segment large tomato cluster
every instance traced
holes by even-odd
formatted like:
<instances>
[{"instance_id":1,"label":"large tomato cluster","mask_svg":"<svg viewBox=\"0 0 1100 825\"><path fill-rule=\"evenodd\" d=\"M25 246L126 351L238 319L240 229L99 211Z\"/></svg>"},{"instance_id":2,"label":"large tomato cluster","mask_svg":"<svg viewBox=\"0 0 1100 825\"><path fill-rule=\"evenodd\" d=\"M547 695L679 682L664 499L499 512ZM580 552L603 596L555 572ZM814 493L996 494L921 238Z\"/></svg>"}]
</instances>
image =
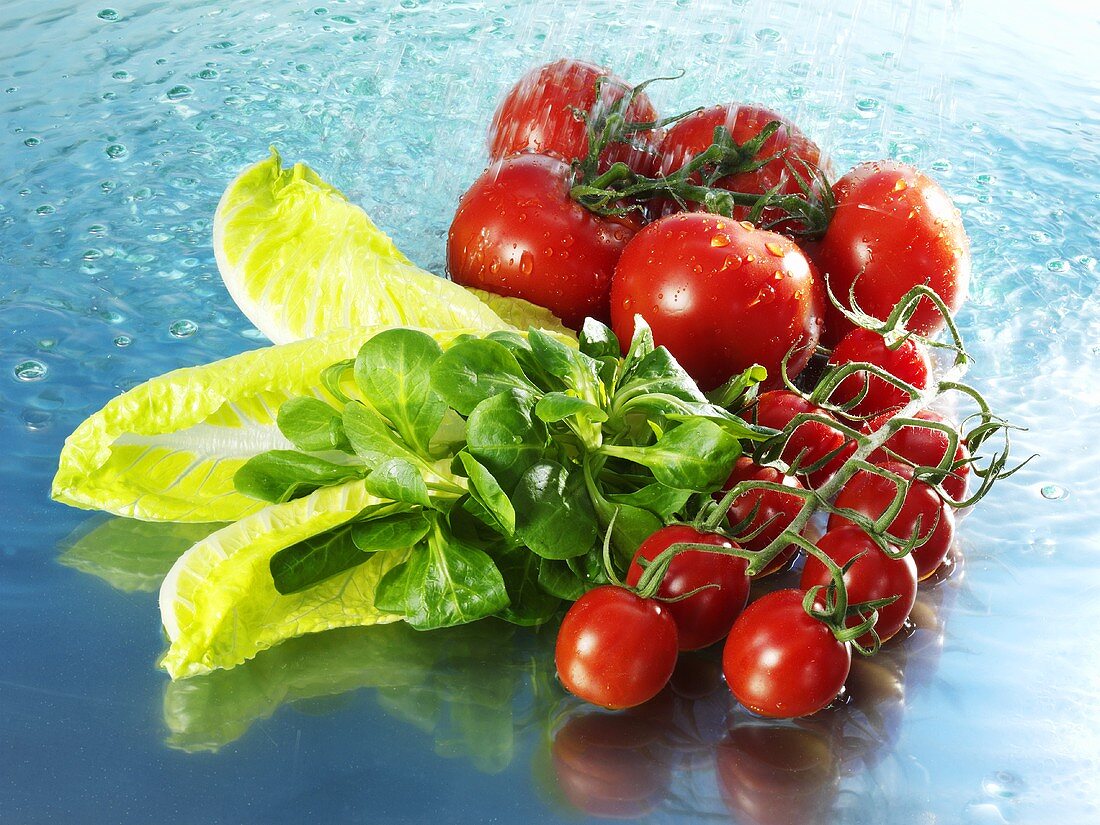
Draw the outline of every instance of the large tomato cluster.
<instances>
[{"instance_id":1,"label":"large tomato cluster","mask_svg":"<svg viewBox=\"0 0 1100 825\"><path fill-rule=\"evenodd\" d=\"M726 103L662 121L646 93L603 68L576 60L562 60L532 70L506 94L489 130L490 164L461 199L448 236L447 265L455 282L542 304L575 329L589 316L608 323L625 346L639 318L706 392L758 364L769 372L762 392L740 415L780 432L765 449L731 466L722 523L665 526L639 547L623 585L591 589L566 613L555 650L559 677L575 695L611 709L641 705L669 681L679 652L722 642L727 684L741 704L763 716L790 717L814 713L837 698L849 673L853 647L875 649L906 626L919 583L940 568L954 540L955 511L966 497L970 458L964 437L948 437L949 424L932 412L919 413L920 424L901 427L857 469L848 462L860 434L873 435L934 378L927 345L965 298L970 269L969 246L958 211L940 186L914 168L887 160L861 164L833 183L818 146L785 117L758 106ZM813 506L827 506L829 523L808 557L793 526ZM750 600L751 579L800 564L798 584ZM581 196L626 177L646 196L595 205ZM673 555L658 586L643 595L636 590L648 563ZM804 371L812 363L827 376L861 363L821 394ZM609 113L632 128L601 134ZM940 301L921 296L898 308L914 287L928 288ZM751 565L754 554L765 552L767 564Z\"/></svg>"}]
</instances>

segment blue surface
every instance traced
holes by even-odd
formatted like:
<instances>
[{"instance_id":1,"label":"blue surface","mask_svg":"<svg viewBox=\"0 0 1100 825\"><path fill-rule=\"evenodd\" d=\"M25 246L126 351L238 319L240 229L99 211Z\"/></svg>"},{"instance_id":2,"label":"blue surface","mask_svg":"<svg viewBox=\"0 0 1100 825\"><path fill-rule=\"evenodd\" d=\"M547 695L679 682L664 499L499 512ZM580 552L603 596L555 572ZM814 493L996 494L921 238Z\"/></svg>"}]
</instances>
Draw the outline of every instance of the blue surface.
<instances>
[{"instance_id":1,"label":"blue surface","mask_svg":"<svg viewBox=\"0 0 1100 825\"><path fill-rule=\"evenodd\" d=\"M1049 2L1041 18L992 0L946 4L768 2L586 3L581 11L539 3L314 3L207 2L99 4L18 0L0 13L0 483L0 821L20 822L566 821L599 813L625 773L633 812L660 822L727 819L848 823L1088 823L1100 821L1100 674L1096 438L1100 422L1100 291L1097 278L1100 146L1100 23L1085 3ZM764 102L792 117L845 169L860 160L896 156L933 172L961 207L973 241L975 280L960 322L977 363L971 376L997 409L1030 429L1017 438L1018 454L1042 457L1000 487L962 524L960 574L924 594L936 620L864 672L865 696L816 721L783 727L786 745L767 771L759 766L767 751L719 685L703 699L672 698L615 740L593 743L580 763L568 746L582 720L553 684L547 636L490 626L427 638L394 630L347 633L293 643L233 672L171 686L154 665L163 645L153 591L157 574L195 535L143 534L124 545L143 557L135 572L103 558L116 526L48 501L49 482L64 435L116 393L167 369L216 359L262 343L221 286L209 242L216 199L236 171L276 143L287 159L306 160L363 206L415 261L440 271L446 229L457 198L483 165L483 132L498 96L529 66L567 53L607 62L633 80L684 68L683 81L653 87L652 97L666 113L731 99ZM99 571L128 592L86 573L90 546Z\"/></svg>"}]
</instances>

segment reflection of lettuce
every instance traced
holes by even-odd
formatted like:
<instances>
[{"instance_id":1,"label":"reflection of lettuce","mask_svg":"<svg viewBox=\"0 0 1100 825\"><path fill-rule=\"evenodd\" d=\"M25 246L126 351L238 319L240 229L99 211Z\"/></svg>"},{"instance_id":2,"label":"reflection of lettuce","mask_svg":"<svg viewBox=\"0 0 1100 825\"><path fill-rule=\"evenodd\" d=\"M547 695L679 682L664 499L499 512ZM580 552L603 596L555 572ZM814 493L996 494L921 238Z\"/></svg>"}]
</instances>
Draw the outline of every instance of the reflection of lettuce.
<instances>
[{"instance_id":1,"label":"reflection of lettuce","mask_svg":"<svg viewBox=\"0 0 1100 825\"><path fill-rule=\"evenodd\" d=\"M185 550L223 525L215 523L198 524L150 522L124 518L96 516L84 522L59 544L62 551L59 561L67 566L98 577L117 589L128 592L140 591L151 592L156 590L172 565Z\"/></svg>"},{"instance_id":2,"label":"reflection of lettuce","mask_svg":"<svg viewBox=\"0 0 1100 825\"><path fill-rule=\"evenodd\" d=\"M500 622L488 621L423 634L402 623L364 628L346 628L292 639L237 667L167 684L163 707L171 746L189 751L216 750L242 736L255 721L269 717L285 703L334 696L362 688L375 688L380 706L433 737L437 753L444 756L469 758L478 769L489 772L503 770L513 759L515 727L513 700L531 673L532 661L515 649L513 627Z\"/></svg>"}]
</instances>

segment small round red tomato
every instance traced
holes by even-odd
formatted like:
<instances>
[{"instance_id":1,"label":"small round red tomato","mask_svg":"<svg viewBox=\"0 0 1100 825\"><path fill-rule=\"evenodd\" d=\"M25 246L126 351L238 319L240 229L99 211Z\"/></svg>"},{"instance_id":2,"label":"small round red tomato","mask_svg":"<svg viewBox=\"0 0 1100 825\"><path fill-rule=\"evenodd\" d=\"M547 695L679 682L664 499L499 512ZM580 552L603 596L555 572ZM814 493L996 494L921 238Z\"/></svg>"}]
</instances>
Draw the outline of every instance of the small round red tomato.
<instances>
[{"instance_id":1,"label":"small round red tomato","mask_svg":"<svg viewBox=\"0 0 1100 825\"><path fill-rule=\"evenodd\" d=\"M831 453L836 453L823 466L810 473L801 473L813 489L819 488L831 479L855 449L855 441L847 439L843 433L823 421L813 420L800 423L788 437L781 454L782 460L790 466L808 467L824 459ZM831 414L797 394L786 390L775 390L761 394L753 406L741 415L763 426L783 430L798 414L815 415L830 421L836 420Z\"/></svg>"},{"instance_id":2,"label":"small round red tomato","mask_svg":"<svg viewBox=\"0 0 1100 825\"><path fill-rule=\"evenodd\" d=\"M627 589L613 586L601 586L587 592L569 608L558 632L555 650L555 661L559 677L566 688L581 699L611 709L633 707L651 699L666 685L675 667L678 649L676 625L671 616L661 603L651 599L643 599Z\"/></svg>"},{"instance_id":3,"label":"small round red tomato","mask_svg":"<svg viewBox=\"0 0 1100 825\"><path fill-rule=\"evenodd\" d=\"M954 540L955 524L952 508L938 496L934 488L919 480L910 480L903 504L899 513L886 530L901 543L917 532L923 543L913 549L911 554L917 570L918 580L923 580L932 574L944 560ZM898 486L890 479L862 469L846 483L834 502L835 507L851 510L876 520L885 513L896 496ZM911 479L912 469L897 462L888 462L881 466L907 479ZM828 530L852 523L844 516L834 513L829 516Z\"/></svg>"},{"instance_id":4,"label":"small round red tomato","mask_svg":"<svg viewBox=\"0 0 1100 825\"><path fill-rule=\"evenodd\" d=\"M622 343L631 341L636 313L641 315L652 328L655 342L666 347L704 390L711 389L756 363L767 368L772 383L777 382L783 357L793 350L787 369L793 377L808 361L820 335L823 298L821 283L801 250L788 238L710 213L682 213L663 218L643 228L627 245L615 269L611 293L612 327Z\"/></svg>"},{"instance_id":5,"label":"small round red tomato","mask_svg":"<svg viewBox=\"0 0 1100 825\"><path fill-rule=\"evenodd\" d=\"M498 107L490 127L488 139L490 159L496 160L524 151L552 155L568 162L585 157L590 149L585 123L575 112L589 114L597 103L596 84L601 77L605 78L600 87L599 110L606 111L630 91L630 85L607 69L585 61L562 59L531 70L509 91ZM634 134L630 143L621 142L611 143L600 155L600 168L605 169L618 160L625 162L637 171L649 175L660 160L655 146L660 142L661 132L651 131ZM629 122L656 122L659 118L646 93L640 92L624 112Z\"/></svg>"},{"instance_id":6,"label":"small round red tomato","mask_svg":"<svg viewBox=\"0 0 1100 825\"><path fill-rule=\"evenodd\" d=\"M791 163L800 176L809 183L812 177L805 167L817 168L822 160L819 147L783 116L756 105L727 104L714 106L697 112L678 121L668 129L661 143L661 175L667 175L680 169L712 144L715 127L727 127L735 143L742 144L756 137L769 122L776 121L781 124L779 129L763 143L757 158L762 160L783 153L753 170L726 176L716 181L714 185L727 190L751 194L763 194L777 187L780 194L793 194L801 191L798 181L790 172L786 162ZM774 209L764 209L760 223L767 225L781 218L783 214ZM735 218L746 219L751 207L740 206L735 208ZM672 211L678 207L670 201L665 210ZM782 231L788 224L779 223L775 231Z\"/></svg>"},{"instance_id":7,"label":"small round red tomato","mask_svg":"<svg viewBox=\"0 0 1100 825\"><path fill-rule=\"evenodd\" d=\"M863 328L856 328L843 337L833 351L829 359L830 367L856 362L867 362L879 367L889 374L919 389L924 389L927 385L932 369L927 347L913 339L906 339L894 349L890 349L881 335ZM869 417L902 406L912 399L908 393L875 375L861 372L850 375L841 381L829 398L835 405L847 405L863 393L863 397L847 411L854 416Z\"/></svg>"},{"instance_id":8,"label":"small round red tomato","mask_svg":"<svg viewBox=\"0 0 1100 825\"><path fill-rule=\"evenodd\" d=\"M519 297L549 309L570 326L578 329L586 316L607 320L611 278L620 255L637 228L631 220L598 216L569 197L571 170L566 162L542 155L528 154L511 157L491 165L462 197L449 231L447 249L448 271L456 283L508 296Z\"/></svg>"},{"instance_id":9,"label":"small round red tomato","mask_svg":"<svg viewBox=\"0 0 1100 825\"><path fill-rule=\"evenodd\" d=\"M750 580L746 573L747 560L731 555L689 550L675 554L655 595L661 599L675 599L694 590L699 591L690 597L665 603L664 607L676 622L679 650L694 650L709 646L725 636L747 602ZM656 531L639 547L627 572L626 584L636 586L644 571L638 559L653 560L672 545L679 543L695 543L733 549L734 544L720 534L701 532L687 525L671 525Z\"/></svg>"},{"instance_id":10,"label":"small round red tomato","mask_svg":"<svg viewBox=\"0 0 1100 825\"><path fill-rule=\"evenodd\" d=\"M859 527L847 525L830 530L816 542L819 549L841 568L853 558L859 557L843 576L849 605L897 596L897 601L879 609L874 629L882 642L892 638L904 625L914 605L917 589L917 572L915 563L911 555L895 558L888 557ZM807 590L816 585L828 586L833 580L827 567L815 557L808 555L800 581L800 589ZM859 637L858 642L869 647L873 640L869 632ZM860 619L855 615L848 620L849 627L859 623Z\"/></svg>"},{"instance_id":11,"label":"small round red tomato","mask_svg":"<svg viewBox=\"0 0 1100 825\"><path fill-rule=\"evenodd\" d=\"M873 463L882 463L890 459L886 449L916 466L938 467L951 446L949 436L942 430L926 427L907 425L902 427L884 443L884 447L871 455L869 460ZM940 484L946 494L957 502L965 499L971 465L963 463L955 469L944 476ZM970 453L960 436L953 459L955 463L969 461ZM940 423L949 423L944 417L930 410L923 410L913 417ZM888 422L891 415L883 415L870 422L871 430L877 430Z\"/></svg>"},{"instance_id":12,"label":"small round red tomato","mask_svg":"<svg viewBox=\"0 0 1100 825\"><path fill-rule=\"evenodd\" d=\"M804 500L796 495L790 495L770 490L754 489L740 495L734 499L727 513L727 518L731 526L736 527L746 524L737 531L746 536L757 533L741 542L745 548L757 552L763 550L787 528L802 509ZM782 485L795 490L804 489L794 477L785 475L776 468L757 465L749 457L741 456L737 460L731 474L720 492L714 494L715 500L721 500L724 494L740 482L751 481L760 481ZM787 565L797 552L797 545L791 544L784 548L757 574L757 578L773 573Z\"/></svg>"},{"instance_id":13,"label":"small round red tomato","mask_svg":"<svg viewBox=\"0 0 1100 825\"><path fill-rule=\"evenodd\" d=\"M884 321L904 294L917 284L926 284L941 297L953 313L966 298L971 266L969 243L959 212L941 187L932 180L911 167L890 160L860 164L834 184L836 208L822 242L815 262L819 265L835 298L848 308L851 289L860 310ZM927 336L943 328L946 323L930 300L922 299L907 328ZM826 310L826 343L833 344L854 326L829 303Z\"/></svg>"},{"instance_id":14,"label":"small round red tomato","mask_svg":"<svg viewBox=\"0 0 1100 825\"><path fill-rule=\"evenodd\" d=\"M786 589L771 592L751 603L731 629L723 653L723 668L727 682L735 698L751 711L773 718L792 718L811 714L823 708L838 696L850 669L851 645L838 641L827 625L806 613L802 605L805 594L800 590Z\"/></svg>"}]
</instances>

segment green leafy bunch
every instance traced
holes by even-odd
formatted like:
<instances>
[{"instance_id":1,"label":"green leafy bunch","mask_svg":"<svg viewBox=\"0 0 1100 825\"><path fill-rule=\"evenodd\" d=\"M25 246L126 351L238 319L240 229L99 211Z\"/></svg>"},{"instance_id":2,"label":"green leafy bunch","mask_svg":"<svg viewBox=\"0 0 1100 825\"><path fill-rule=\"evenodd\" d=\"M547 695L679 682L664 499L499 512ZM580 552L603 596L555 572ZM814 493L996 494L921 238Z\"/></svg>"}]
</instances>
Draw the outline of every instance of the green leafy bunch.
<instances>
[{"instance_id":1,"label":"green leafy bunch","mask_svg":"<svg viewBox=\"0 0 1100 825\"><path fill-rule=\"evenodd\" d=\"M737 377L719 391L721 405L708 399L639 318L625 357L611 329L591 319L585 324L577 348L537 329L459 336L445 348L424 332L405 328L386 329L365 342L356 357L328 366L321 378L334 403L315 397L292 398L279 407L277 424L295 450L271 450L254 456L235 473L237 491L268 502L283 502L359 478L375 501L348 522L278 551L269 564L276 589L283 594L297 593L382 553L413 550L380 579L374 604L421 630L456 625L493 615L523 626L549 621L560 604L623 573L639 543L663 524L697 511L724 482L745 441L762 441L774 432L748 423L724 409L764 377L758 368Z\"/></svg>"}]
</instances>

